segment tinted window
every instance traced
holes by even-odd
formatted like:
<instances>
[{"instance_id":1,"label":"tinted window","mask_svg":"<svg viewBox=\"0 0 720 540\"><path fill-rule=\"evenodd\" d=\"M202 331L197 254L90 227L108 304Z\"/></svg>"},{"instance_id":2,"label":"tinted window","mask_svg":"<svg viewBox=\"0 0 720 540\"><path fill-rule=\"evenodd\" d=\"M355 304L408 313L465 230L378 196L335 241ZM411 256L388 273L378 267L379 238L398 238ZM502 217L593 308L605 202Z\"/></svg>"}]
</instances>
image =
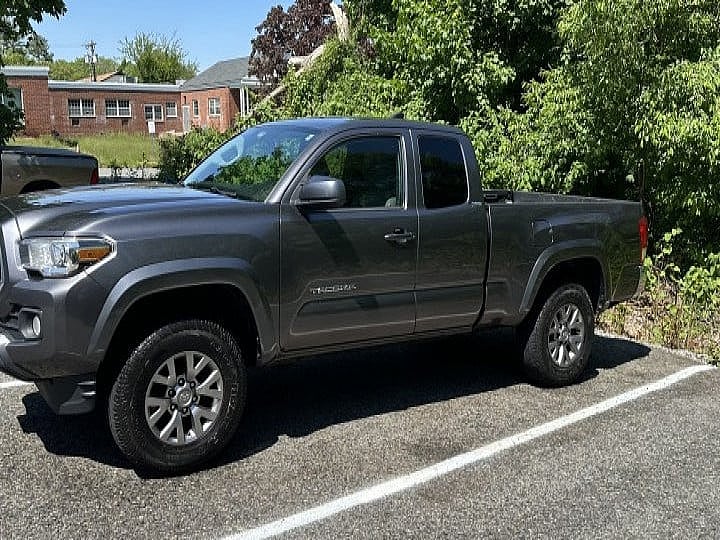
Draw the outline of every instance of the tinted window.
<instances>
[{"instance_id":1,"label":"tinted window","mask_svg":"<svg viewBox=\"0 0 720 540\"><path fill-rule=\"evenodd\" d=\"M466 170L461 147L457 140L450 138L431 136L423 136L418 138L419 146L424 202L426 208L441 208L461 204L468 200L468 186Z\"/></svg>"},{"instance_id":2,"label":"tinted window","mask_svg":"<svg viewBox=\"0 0 720 540\"><path fill-rule=\"evenodd\" d=\"M396 137L361 137L344 142L328 151L312 168L310 175L328 176L342 180L345 185L347 198L345 208L396 207L402 205L402 189L400 139Z\"/></svg>"}]
</instances>

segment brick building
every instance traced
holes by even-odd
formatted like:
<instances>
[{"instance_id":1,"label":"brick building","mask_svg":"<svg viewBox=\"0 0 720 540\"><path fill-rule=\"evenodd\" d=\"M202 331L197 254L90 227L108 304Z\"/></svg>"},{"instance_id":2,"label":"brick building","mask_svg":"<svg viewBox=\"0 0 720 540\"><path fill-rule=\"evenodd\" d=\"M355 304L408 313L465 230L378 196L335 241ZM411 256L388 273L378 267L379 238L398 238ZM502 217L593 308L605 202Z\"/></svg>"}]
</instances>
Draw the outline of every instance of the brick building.
<instances>
[{"instance_id":1,"label":"brick building","mask_svg":"<svg viewBox=\"0 0 720 540\"><path fill-rule=\"evenodd\" d=\"M245 115L250 112L250 94L248 89L258 85L257 79L247 77L247 57L218 63L184 84L152 84L129 82L123 77L116 75L100 82L50 80L48 67L8 66L0 70L5 76L12 96L0 96L0 102L24 110L24 132L30 136L52 133L58 133L65 136L119 132L146 133L187 132L193 125L201 127L213 126L222 130L227 129L238 114Z\"/></svg>"},{"instance_id":2,"label":"brick building","mask_svg":"<svg viewBox=\"0 0 720 540\"><path fill-rule=\"evenodd\" d=\"M183 113L189 114L192 126L205 127L211 126L223 131L230 127L237 115L246 116L250 111L250 89L258 86L259 82L256 78L248 76L248 57L221 61L184 83L181 88L181 98Z\"/></svg>"}]
</instances>

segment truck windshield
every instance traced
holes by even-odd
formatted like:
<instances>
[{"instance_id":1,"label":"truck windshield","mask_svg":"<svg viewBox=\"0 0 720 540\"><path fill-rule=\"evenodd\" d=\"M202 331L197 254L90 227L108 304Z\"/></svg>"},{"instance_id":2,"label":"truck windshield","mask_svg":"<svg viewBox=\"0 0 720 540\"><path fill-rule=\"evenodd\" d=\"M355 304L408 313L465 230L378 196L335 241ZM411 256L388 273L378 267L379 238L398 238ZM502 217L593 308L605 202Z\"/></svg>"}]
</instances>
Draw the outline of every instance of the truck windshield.
<instances>
[{"instance_id":1,"label":"truck windshield","mask_svg":"<svg viewBox=\"0 0 720 540\"><path fill-rule=\"evenodd\" d=\"M208 190L246 200L260 202L264 201L278 181L301 152L317 133L309 129L276 125L263 125L251 128L233 138L221 146L191 171L183 182L185 186Z\"/></svg>"}]
</instances>

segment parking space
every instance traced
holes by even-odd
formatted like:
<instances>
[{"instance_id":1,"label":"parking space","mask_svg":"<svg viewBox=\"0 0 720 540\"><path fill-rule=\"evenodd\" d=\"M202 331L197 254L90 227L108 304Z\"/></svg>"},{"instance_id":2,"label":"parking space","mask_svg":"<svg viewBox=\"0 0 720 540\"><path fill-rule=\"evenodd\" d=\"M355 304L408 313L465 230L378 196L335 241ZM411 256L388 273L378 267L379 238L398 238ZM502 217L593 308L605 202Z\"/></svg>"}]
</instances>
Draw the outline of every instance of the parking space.
<instances>
[{"instance_id":1,"label":"parking space","mask_svg":"<svg viewBox=\"0 0 720 540\"><path fill-rule=\"evenodd\" d=\"M496 332L478 339L443 340L321 357L252 373L247 413L237 437L218 461L199 473L175 478L144 478L128 467L97 417L54 417L32 386L0 388L0 538L117 536L215 538L263 526L483 447L698 365L694 360L620 339L598 337L591 370L580 384L561 389L542 389L527 384L516 366L512 334ZM716 370L696 374L600 413L370 503L355 505L322 521L304 520L288 536L305 537L644 536L655 533L665 537L680 529L699 537L720 530L720 519L712 504L720 499L717 474L720 458L714 442L720 422L720 375Z\"/></svg>"}]
</instances>

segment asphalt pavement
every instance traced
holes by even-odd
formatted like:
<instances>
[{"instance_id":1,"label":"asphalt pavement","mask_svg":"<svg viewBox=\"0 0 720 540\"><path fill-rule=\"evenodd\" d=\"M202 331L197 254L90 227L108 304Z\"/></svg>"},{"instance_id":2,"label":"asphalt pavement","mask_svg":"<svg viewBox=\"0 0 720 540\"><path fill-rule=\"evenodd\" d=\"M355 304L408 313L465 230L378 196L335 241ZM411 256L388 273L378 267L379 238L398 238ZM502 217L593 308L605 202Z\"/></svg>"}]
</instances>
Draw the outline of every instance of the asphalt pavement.
<instances>
[{"instance_id":1,"label":"asphalt pavement","mask_svg":"<svg viewBox=\"0 0 720 540\"><path fill-rule=\"evenodd\" d=\"M720 538L720 370L700 371L697 359L613 337L597 337L590 369L580 384L558 390L528 385L517 365L511 333L497 332L476 339L449 339L325 356L252 372L248 406L238 434L222 457L200 472L181 477L153 478L139 476L116 450L102 421L96 417L56 417L31 385L11 386L9 377L0 377L0 538L220 538L230 535L259 536L284 529L286 537L317 538L482 538L576 538ZM420 483L409 481L425 471L433 473ZM455 469L443 465L472 456Z\"/></svg>"}]
</instances>

